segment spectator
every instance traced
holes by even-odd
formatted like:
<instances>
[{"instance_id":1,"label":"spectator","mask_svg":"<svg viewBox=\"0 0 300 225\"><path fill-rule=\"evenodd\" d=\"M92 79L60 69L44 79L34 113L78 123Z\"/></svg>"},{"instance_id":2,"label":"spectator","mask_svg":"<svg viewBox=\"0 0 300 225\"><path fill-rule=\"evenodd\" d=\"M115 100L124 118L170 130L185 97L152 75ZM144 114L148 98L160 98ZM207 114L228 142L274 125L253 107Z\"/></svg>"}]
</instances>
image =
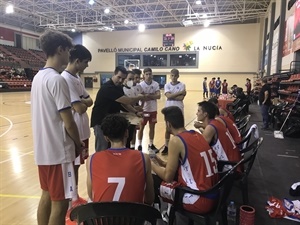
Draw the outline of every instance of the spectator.
<instances>
[{"instance_id":1,"label":"spectator","mask_svg":"<svg viewBox=\"0 0 300 225\"><path fill-rule=\"evenodd\" d=\"M220 96L221 88L221 83L222 83L220 79L220 78L219 76L215 82L215 91L216 97L219 97Z\"/></svg>"},{"instance_id":2,"label":"spectator","mask_svg":"<svg viewBox=\"0 0 300 225\"><path fill-rule=\"evenodd\" d=\"M210 94L210 98L214 97L215 95L215 77L213 77L211 81L209 83Z\"/></svg>"},{"instance_id":3,"label":"spectator","mask_svg":"<svg viewBox=\"0 0 300 225\"><path fill-rule=\"evenodd\" d=\"M225 78L222 84L222 94L228 94L228 84L226 79Z\"/></svg>"},{"instance_id":4,"label":"spectator","mask_svg":"<svg viewBox=\"0 0 300 225\"><path fill-rule=\"evenodd\" d=\"M249 97L250 95L252 87L251 82L251 81L248 77L246 80L246 85L245 83L246 88L246 92Z\"/></svg>"},{"instance_id":5,"label":"spectator","mask_svg":"<svg viewBox=\"0 0 300 225\"><path fill-rule=\"evenodd\" d=\"M259 96L259 101L263 122L262 130L268 130L269 128L269 116L268 112L271 105L272 104L271 99L271 90L268 84L267 83L267 79L262 79L262 83L263 85L260 91Z\"/></svg>"},{"instance_id":6,"label":"spectator","mask_svg":"<svg viewBox=\"0 0 300 225\"><path fill-rule=\"evenodd\" d=\"M208 97L208 92L207 81L207 77L204 77L203 84L203 99L205 99L205 95L207 99Z\"/></svg>"},{"instance_id":7,"label":"spectator","mask_svg":"<svg viewBox=\"0 0 300 225\"><path fill-rule=\"evenodd\" d=\"M148 155L138 151L134 151L125 147L125 143L128 135L128 128L129 122L122 115L112 114L104 118L101 125L105 139L111 143L111 148L100 152L97 152L90 156L87 161L87 189L89 197L93 202L118 201L127 202L134 202L145 203L151 205L154 198L153 181L151 173L151 166L150 159Z\"/></svg>"},{"instance_id":8,"label":"spectator","mask_svg":"<svg viewBox=\"0 0 300 225\"><path fill-rule=\"evenodd\" d=\"M72 40L69 36L57 31L49 30L40 36L41 49L45 52L47 59L45 67L36 74L33 80L31 92L31 110L35 161L38 166L39 176L42 193L38 207L37 218L38 225L45 225L50 224L61 225L65 225L65 217L69 205L69 201L76 193L76 186L75 182L73 162L80 153L82 144L79 135L78 130L71 111L71 103L68 84L62 76L58 72L63 65L67 65L69 60L69 50L72 46Z\"/></svg>"}]
</instances>

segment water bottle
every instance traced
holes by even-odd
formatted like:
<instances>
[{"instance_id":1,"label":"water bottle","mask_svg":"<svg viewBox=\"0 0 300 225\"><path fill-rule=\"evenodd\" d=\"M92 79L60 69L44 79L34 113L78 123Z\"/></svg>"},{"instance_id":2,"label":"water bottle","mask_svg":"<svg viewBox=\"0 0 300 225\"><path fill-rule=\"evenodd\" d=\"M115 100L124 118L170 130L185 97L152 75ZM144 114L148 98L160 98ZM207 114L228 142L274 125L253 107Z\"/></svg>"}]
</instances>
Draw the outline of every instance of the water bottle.
<instances>
[{"instance_id":1,"label":"water bottle","mask_svg":"<svg viewBox=\"0 0 300 225\"><path fill-rule=\"evenodd\" d=\"M227 208L227 217L228 225L236 225L236 207L234 202L232 201L231 201Z\"/></svg>"}]
</instances>

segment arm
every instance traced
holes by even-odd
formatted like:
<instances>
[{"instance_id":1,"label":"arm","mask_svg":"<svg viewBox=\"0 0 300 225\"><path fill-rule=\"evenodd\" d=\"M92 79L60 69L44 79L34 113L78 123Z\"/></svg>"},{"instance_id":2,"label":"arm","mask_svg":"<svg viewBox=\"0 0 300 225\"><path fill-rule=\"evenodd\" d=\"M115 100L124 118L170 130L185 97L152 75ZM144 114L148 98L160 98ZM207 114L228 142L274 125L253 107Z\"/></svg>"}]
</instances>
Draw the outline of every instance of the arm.
<instances>
[{"instance_id":1,"label":"arm","mask_svg":"<svg viewBox=\"0 0 300 225\"><path fill-rule=\"evenodd\" d=\"M81 150L81 147L82 143L80 140L80 139L77 126L75 122L72 114L71 109L68 108L60 111L60 115L64 123L65 128L68 134L75 143L76 156L78 156Z\"/></svg>"},{"instance_id":2,"label":"arm","mask_svg":"<svg viewBox=\"0 0 300 225\"><path fill-rule=\"evenodd\" d=\"M169 92L165 93L165 96L169 99L174 99L179 96L183 96L183 98L186 94L186 91L184 90L182 91L180 91L172 94Z\"/></svg>"},{"instance_id":3,"label":"arm","mask_svg":"<svg viewBox=\"0 0 300 225\"><path fill-rule=\"evenodd\" d=\"M151 170L151 164L149 156L150 155L144 154L146 170L146 182L145 195L144 202L147 204L152 205L152 204L154 200L154 188L152 175Z\"/></svg>"},{"instance_id":4,"label":"arm","mask_svg":"<svg viewBox=\"0 0 300 225\"><path fill-rule=\"evenodd\" d=\"M90 199L93 200L92 195L92 188L91 179L90 174L91 176L90 169L90 161L91 157L89 157L86 162L87 178L87 192Z\"/></svg>"},{"instance_id":5,"label":"arm","mask_svg":"<svg viewBox=\"0 0 300 225\"><path fill-rule=\"evenodd\" d=\"M202 134L206 141L210 144L214 137L216 132L213 126L209 125L207 125L204 130Z\"/></svg>"},{"instance_id":6,"label":"arm","mask_svg":"<svg viewBox=\"0 0 300 225\"><path fill-rule=\"evenodd\" d=\"M219 107L219 111L220 115L227 116L228 116L228 114L224 109L220 108Z\"/></svg>"},{"instance_id":7,"label":"arm","mask_svg":"<svg viewBox=\"0 0 300 225\"><path fill-rule=\"evenodd\" d=\"M264 99L262 103L263 104L265 104L269 96L269 94L267 90L264 92Z\"/></svg>"},{"instance_id":8,"label":"arm","mask_svg":"<svg viewBox=\"0 0 300 225\"><path fill-rule=\"evenodd\" d=\"M181 101L185 98L185 95L180 95L176 97L175 96L174 100Z\"/></svg>"},{"instance_id":9,"label":"arm","mask_svg":"<svg viewBox=\"0 0 300 225\"><path fill-rule=\"evenodd\" d=\"M167 182L171 182L173 181L178 167L178 162L182 151L183 153L184 151L184 146L181 140L177 137L173 136L170 141L168 146L169 148L169 152L166 167L164 168L156 164L152 161L152 168L155 173L163 180Z\"/></svg>"},{"instance_id":10,"label":"arm","mask_svg":"<svg viewBox=\"0 0 300 225\"><path fill-rule=\"evenodd\" d=\"M89 97L87 98L80 99L82 100L80 101L88 107L91 107L93 104L93 100Z\"/></svg>"},{"instance_id":11,"label":"arm","mask_svg":"<svg viewBox=\"0 0 300 225\"><path fill-rule=\"evenodd\" d=\"M75 102L71 104L73 105L72 106L75 111L76 112L80 115L81 115L87 111L87 107L84 103L80 102Z\"/></svg>"},{"instance_id":12,"label":"arm","mask_svg":"<svg viewBox=\"0 0 300 225\"><path fill-rule=\"evenodd\" d=\"M144 99L144 96L142 95L136 96L138 97L133 97L131 98L124 95L119 98L115 100L115 101L120 103L124 105L132 105L139 101Z\"/></svg>"},{"instance_id":13,"label":"arm","mask_svg":"<svg viewBox=\"0 0 300 225\"><path fill-rule=\"evenodd\" d=\"M156 100L161 98L161 95L160 90L158 90L153 94L149 94L145 96L150 100Z\"/></svg>"},{"instance_id":14,"label":"arm","mask_svg":"<svg viewBox=\"0 0 300 225\"><path fill-rule=\"evenodd\" d=\"M128 112L132 112L133 113L140 117L142 116L142 112L141 112L136 109L131 105L126 105L122 104L122 107L128 111Z\"/></svg>"}]
</instances>

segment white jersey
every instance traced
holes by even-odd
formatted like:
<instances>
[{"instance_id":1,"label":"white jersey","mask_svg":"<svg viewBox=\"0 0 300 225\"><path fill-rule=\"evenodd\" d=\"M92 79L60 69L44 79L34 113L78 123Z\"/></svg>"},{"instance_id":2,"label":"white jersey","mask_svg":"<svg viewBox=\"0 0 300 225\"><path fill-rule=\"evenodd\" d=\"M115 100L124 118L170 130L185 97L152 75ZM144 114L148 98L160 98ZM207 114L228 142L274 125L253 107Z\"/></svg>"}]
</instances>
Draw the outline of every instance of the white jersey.
<instances>
[{"instance_id":1,"label":"white jersey","mask_svg":"<svg viewBox=\"0 0 300 225\"><path fill-rule=\"evenodd\" d=\"M82 98L87 98L90 96L89 95L85 89L83 84L79 76L70 74L68 71L63 71L61 75L64 77L68 84L70 92L71 104L78 102L80 102ZM81 115L74 110L72 110L73 116L78 128L80 138L82 141L88 139L90 136L90 131L89 120L88 116L86 112L82 114Z\"/></svg>"},{"instance_id":2,"label":"white jersey","mask_svg":"<svg viewBox=\"0 0 300 225\"><path fill-rule=\"evenodd\" d=\"M144 81L141 82L140 85L142 88L144 94L154 94L158 91L160 91L159 84L155 81L152 80L151 84L148 84ZM143 111L146 112L153 112L157 111L157 100L149 100L144 102Z\"/></svg>"},{"instance_id":3,"label":"white jersey","mask_svg":"<svg viewBox=\"0 0 300 225\"><path fill-rule=\"evenodd\" d=\"M170 82L170 83L165 84L164 89L165 94L168 93L172 94L185 90L185 84L181 82L178 83L174 85ZM168 100L168 98L165 105L165 107L174 106L176 106L180 108L182 111L183 113L184 108L183 101L172 100Z\"/></svg>"},{"instance_id":4,"label":"white jersey","mask_svg":"<svg viewBox=\"0 0 300 225\"><path fill-rule=\"evenodd\" d=\"M67 133L62 119L59 112L71 107L71 103L68 85L64 78L55 70L52 68L44 68L37 73L33 79L31 91L31 105L32 127L33 132L34 154L36 165L53 165L73 162L75 158L75 146L74 142Z\"/></svg>"},{"instance_id":5,"label":"white jersey","mask_svg":"<svg viewBox=\"0 0 300 225\"><path fill-rule=\"evenodd\" d=\"M142 93L142 89L140 85L138 84L135 86L133 86L130 88L124 86L123 89L125 95L129 97L136 97L140 94Z\"/></svg>"}]
</instances>

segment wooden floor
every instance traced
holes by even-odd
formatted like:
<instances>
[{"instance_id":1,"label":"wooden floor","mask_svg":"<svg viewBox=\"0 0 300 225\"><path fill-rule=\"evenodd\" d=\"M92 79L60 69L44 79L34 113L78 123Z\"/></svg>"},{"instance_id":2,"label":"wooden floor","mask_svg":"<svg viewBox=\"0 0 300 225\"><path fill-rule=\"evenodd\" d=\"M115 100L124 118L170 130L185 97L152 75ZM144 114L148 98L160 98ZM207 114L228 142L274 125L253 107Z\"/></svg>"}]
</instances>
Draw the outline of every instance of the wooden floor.
<instances>
[{"instance_id":1,"label":"wooden floor","mask_svg":"<svg viewBox=\"0 0 300 225\"><path fill-rule=\"evenodd\" d=\"M36 212L41 192L38 179L37 168L34 162L30 107L30 92L12 92L8 93L0 93L0 225L14 225L18 224L27 225L33 225L37 224L36 219ZM202 101L202 93L194 91L189 91L184 101L185 107L185 122L188 129L192 129L194 120L196 116L197 102ZM156 126L156 133L154 143L158 148L164 146L164 138L165 126L160 109L164 108L165 98L162 91L162 97L158 102L158 122ZM87 198L86 185L85 186L86 176L85 166L81 166L79 178L79 193L82 198ZM93 131L91 128L90 149L90 153L94 153L94 138ZM148 143L148 127L145 129L143 147L145 150ZM97 93L98 89L90 89L88 91L94 100ZM91 107L87 112L90 116Z\"/></svg>"}]
</instances>

